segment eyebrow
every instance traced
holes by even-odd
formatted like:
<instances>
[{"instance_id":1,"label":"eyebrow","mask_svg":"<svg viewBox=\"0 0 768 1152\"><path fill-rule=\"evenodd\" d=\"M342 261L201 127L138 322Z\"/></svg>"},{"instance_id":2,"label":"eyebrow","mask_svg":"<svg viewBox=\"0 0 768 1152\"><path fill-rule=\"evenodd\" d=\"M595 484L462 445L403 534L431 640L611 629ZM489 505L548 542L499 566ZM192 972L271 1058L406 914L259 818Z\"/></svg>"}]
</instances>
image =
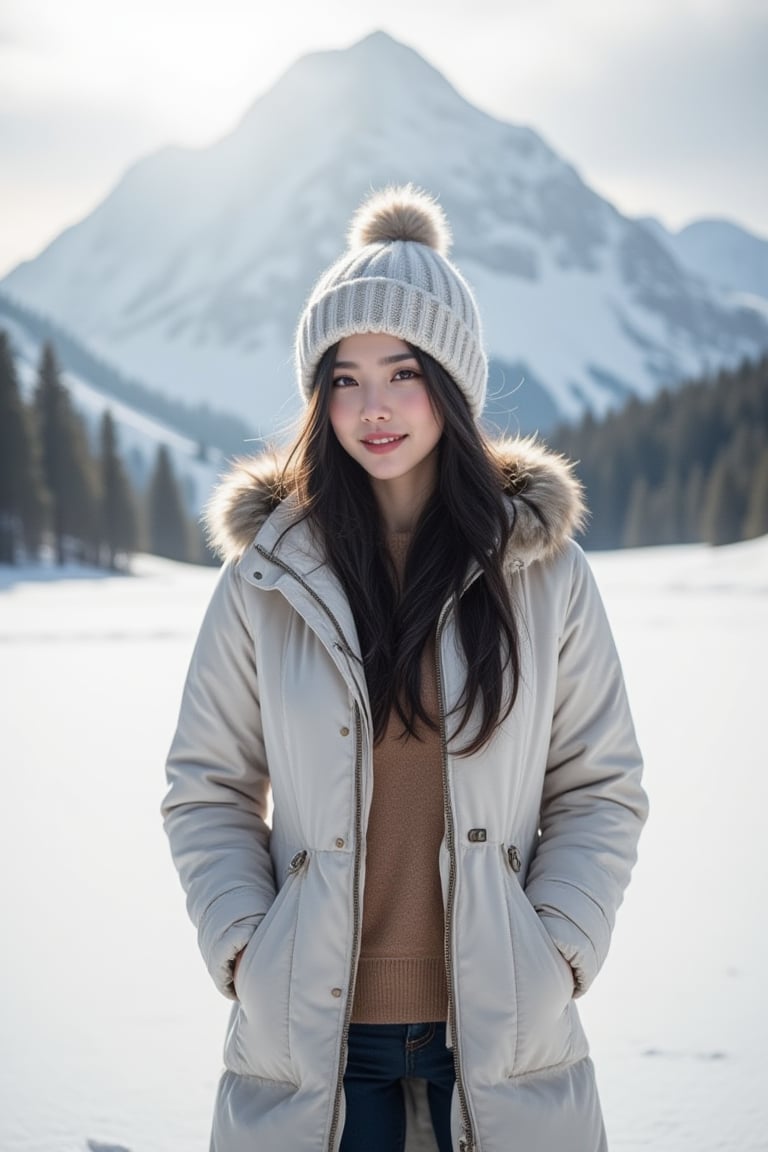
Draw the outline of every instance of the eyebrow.
<instances>
[{"instance_id":1,"label":"eyebrow","mask_svg":"<svg viewBox=\"0 0 768 1152\"><path fill-rule=\"evenodd\" d=\"M377 360L378 365L387 365L409 360L417 360L416 355L411 352L394 354ZM335 360L335 368L359 368L358 362L344 360Z\"/></svg>"}]
</instances>

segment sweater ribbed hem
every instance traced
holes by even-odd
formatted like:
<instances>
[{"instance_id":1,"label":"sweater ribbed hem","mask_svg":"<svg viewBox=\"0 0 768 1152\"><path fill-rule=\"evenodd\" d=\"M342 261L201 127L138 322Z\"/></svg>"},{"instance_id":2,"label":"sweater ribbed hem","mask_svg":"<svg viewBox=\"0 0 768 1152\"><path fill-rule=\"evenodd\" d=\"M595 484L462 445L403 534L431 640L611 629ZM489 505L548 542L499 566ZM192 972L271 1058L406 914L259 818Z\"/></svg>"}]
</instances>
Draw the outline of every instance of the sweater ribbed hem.
<instances>
[{"instance_id":1,"label":"sweater ribbed hem","mask_svg":"<svg viewBox=\"0 0 768 1152\"><path fill-rule=\"evenodd\" d=\"M440 958L362 958L358 965L352 1016L352 1023L414 1023L430 1021L445 1021L447 1017L447 990L444 960Z\"/></svg>"}]
</instances>

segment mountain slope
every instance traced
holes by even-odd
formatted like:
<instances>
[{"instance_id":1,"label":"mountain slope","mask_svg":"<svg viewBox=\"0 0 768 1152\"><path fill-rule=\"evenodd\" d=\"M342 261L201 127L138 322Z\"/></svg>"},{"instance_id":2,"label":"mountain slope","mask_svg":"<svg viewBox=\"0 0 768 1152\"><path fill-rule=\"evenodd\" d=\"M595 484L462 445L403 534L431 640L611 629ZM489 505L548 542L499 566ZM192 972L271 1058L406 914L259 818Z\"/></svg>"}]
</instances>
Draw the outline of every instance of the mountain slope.
<instances>
[{"instance_id":1,"label":"mountain slope","mask_svg":"<svg viewBox=\"0 0 768 1152\"><path fill-rule=\"evenodd\" d=\"M698 220L675 232L665 229L658 220L645 221L680 262L691 271L741 298L763 300L768 311L768 241L731 221L720 219Z\"/></svg>"},{"instance_id":2,"label":"mountain slope","mask_svg":"<svg viewBox=\"0 0 768 1152\"><path fill-rule=\"evenodd\" d=\"M350 213L368 188L409 179L439 196L455 228L454 254L479 296L493 365L490 385L496 422L514 428L530 405L544 423L608 408L632 394L651 395L659 386L755 355L768 346L768 320L756 310L735 305L719 289L687 270L647 227L623 217L529 128L503 123L474 108L416 52L379 32L346 49L303 57L252 107L230 135L205 150L166 149L137 163L95 211L2 281L3 290L63 323L102 355L166 393L191 401L209 400L270 430L284 428L299 407L291 363L293 331L302 303L320 269L339 253Z\"/></svg>"}]
</instances>

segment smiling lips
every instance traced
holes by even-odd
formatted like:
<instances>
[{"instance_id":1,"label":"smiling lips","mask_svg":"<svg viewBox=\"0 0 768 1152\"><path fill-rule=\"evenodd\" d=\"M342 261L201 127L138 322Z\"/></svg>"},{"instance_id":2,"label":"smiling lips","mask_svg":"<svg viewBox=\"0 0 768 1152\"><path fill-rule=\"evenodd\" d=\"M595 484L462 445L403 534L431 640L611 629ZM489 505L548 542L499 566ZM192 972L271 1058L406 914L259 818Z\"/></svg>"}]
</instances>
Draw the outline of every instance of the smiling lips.
<instances>
[{"instance_id":1,"label":"smiling lips","mask_svg":"<svg viewBox=\"0 0 768 1152\"><path fill-rule=\"evenodd\" d=\"M407 437L404 435L396 435L392 436L372 436L361 440L361 443L370 451L376 454L382 454L393 450Z\"/></svg>"}]
</instances>

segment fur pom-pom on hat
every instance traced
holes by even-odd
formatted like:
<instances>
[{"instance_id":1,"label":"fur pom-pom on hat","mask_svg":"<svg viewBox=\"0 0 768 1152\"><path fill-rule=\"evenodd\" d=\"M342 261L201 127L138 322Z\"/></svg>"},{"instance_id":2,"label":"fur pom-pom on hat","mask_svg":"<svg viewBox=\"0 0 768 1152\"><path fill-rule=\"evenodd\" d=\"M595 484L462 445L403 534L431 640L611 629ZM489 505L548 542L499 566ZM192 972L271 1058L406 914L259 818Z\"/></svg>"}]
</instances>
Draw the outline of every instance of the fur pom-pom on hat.
<instances>
[{"instance_id":1,"label":"fur pom-pom on hat","mask_svg":"<svg viewBox=\"0 0 768 1152\"><path fill-rule=\"evenodd\" d=\"M427 193L409 184L402 187L390 187L375 193L362 203L353 216L348 233L348 244L350 249L362 248L370 244L385 244L394 241L414 242L426 245L445 257L449 254L452 242L451 230L444 211L434 198Z\"/></svg>"},{"instance_id":2,"label":"fur pom-pom on hat","mask_svg":"<svg viewBox=\"0 0 768 1152\"><path fill-rule=\"evenodd\" d=\"M463 395L475 420L482 414L487 389L487 361L483 346L480 316L471 289L456 266L448 259L452 238L447 216L433 196L411 184L387 187L366 197L354 214L349 226L347 251L320 277L309 297L297 329L295 351L299 388L306 402L312 397L317 367L326 350L346 337L367 332L388 333L431 356L446 369Z\"/></svg>"}]
</instances>

